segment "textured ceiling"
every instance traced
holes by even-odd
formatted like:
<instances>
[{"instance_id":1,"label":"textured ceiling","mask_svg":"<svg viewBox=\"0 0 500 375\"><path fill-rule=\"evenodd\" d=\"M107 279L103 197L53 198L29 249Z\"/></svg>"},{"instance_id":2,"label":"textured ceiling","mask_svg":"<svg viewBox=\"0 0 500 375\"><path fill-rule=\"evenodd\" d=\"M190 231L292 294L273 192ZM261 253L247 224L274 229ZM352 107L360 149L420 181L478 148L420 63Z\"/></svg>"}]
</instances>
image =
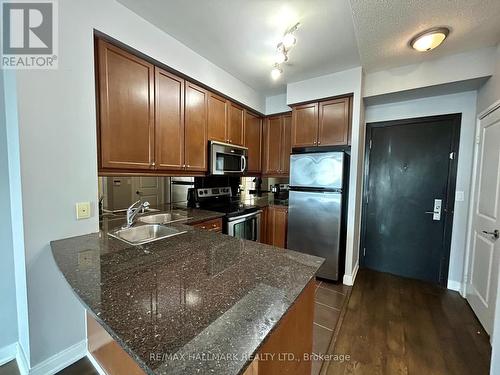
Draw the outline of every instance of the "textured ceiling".
<instances>
[{"instance_id":1,"label":"textured ceiling","mask_svg":"<svg viewBox=\"0 0 500 375\"><path fill-rule=\"evenodd\" d=\"M482 47L496 45L500 40L500 0L350 0L362 66L366 71L375 71L397 66L417 63L426 59L439 57ZM416 34L428 28L437 26L447 26L452 30L446 42L438 48L427 53L420 53L408 48L408 41Z\"/></svg>"},{"instance_id":2,"label":"textured ceiling","mask_svg":"<svg viewBox=\"0 0 500 375\"><path fill-rule=\"evenodd\" d=\"M293 82L354 67L360 65L359 55L355 36L351 10L348 0L160 0L117 0L122 4L198 53L263 94L269 95L284 92L286 83ZM299 20L302 27L296 32L297 44L290 54L289 62L284 64L284 73L281 79L275 82L271 80L270 75L276 46L284 31Z\"/></svg>"}]
</instances>

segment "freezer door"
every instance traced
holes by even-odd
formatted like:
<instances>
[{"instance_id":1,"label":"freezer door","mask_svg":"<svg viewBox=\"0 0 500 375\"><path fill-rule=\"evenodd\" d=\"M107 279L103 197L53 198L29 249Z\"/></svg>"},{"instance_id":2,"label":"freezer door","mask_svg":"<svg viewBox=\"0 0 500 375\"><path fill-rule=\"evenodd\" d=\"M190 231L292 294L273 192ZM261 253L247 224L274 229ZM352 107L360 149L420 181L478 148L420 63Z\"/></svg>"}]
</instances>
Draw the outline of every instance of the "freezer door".
<instances>
[{"instance_id":1,"label":"freezer door","mask_svg":"<svg viewBox=\"0 0 500 375\"><path fill-rule=\"evenodd\" d=\"M290 168L290 187L306 187L328 189L342 189L342 187L344 152L328 152L326 153L295 154L291 155Z\"/></svg>"},{"instance_id":2,"label":"freezer door","mask_svg":"<svg viewBox=\"0 0 500 375\"><path fill-rule=\"evenodd\" d=\"M339 242L341 223L341 211L342 193L322 192L291 191L289 198L288 235L287 249L294 250L326 258L325 262L319 270L317 275L324 278L332 280L338 280L339 276L338 272L339 268Z\"/></svg>"}]
</instances>

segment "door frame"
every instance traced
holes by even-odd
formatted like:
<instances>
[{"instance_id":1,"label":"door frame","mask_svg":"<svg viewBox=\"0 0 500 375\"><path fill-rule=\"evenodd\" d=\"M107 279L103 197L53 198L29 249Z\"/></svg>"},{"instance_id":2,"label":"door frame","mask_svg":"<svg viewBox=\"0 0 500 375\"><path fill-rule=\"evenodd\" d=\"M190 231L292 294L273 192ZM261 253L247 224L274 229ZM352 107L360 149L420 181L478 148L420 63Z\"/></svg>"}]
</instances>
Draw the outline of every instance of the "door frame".
<instances>
[{"instance_id":1,"label":"door frame","mask_svg":"<svg viewBox=\"0 0 500 375\"><path fill-rule=\"evenodd\" d=\"M366 213L368 194L368 183L370 167L371 133L374 128L378 128L409 125L419 123L419 124L440 121L452 121L453 125L452 130L452 142L451 147L455 154L453 160L454 162L450 163L448 171L447 194L448 198L444 210L444 243L445 257L440 269L440 280L439 285L447 288L449 269L453 222L458 162L462 112L452 114L440 115L391 120L378 122L366 123L365 136L365 148L362 197L361 234L359 253L359 262L361 267L364 266L367 222Z\"/></svg>"}]
</instances>

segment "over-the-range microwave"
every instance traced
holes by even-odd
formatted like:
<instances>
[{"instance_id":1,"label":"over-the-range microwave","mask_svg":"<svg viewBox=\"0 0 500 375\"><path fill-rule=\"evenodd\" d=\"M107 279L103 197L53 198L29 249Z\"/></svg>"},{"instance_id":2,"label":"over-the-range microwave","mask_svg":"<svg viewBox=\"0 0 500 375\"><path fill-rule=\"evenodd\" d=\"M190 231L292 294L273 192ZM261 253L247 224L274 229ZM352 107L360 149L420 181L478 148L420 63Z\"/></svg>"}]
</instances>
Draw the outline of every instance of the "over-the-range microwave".
<instances>
[{"instance_id":1,"label":"over-the-range microwave","mask_svg":"<svg viewBox=\"0 0 500 375\"><path fill-rule=\"evenodd\" d=\"M210 141L210 171L211 175L241 175L247 173L247 165L248 149L245 147L214 141Z\"/></svg>"}]
</instances>

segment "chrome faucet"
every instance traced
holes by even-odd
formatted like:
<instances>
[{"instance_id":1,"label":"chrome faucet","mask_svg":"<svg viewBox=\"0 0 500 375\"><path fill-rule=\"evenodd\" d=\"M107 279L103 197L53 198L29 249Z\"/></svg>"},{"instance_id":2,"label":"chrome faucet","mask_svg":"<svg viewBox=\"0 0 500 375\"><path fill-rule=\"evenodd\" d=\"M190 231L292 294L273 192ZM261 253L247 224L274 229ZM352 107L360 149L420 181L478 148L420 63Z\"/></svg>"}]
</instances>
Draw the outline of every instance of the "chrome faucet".
<instances>
[{"instance_id":1,"label":"chrome faucet","mask_svg":"<svg viewBox=\"0 0 500 375\"><path fill-rule=\"evenodd\" d=\"M145 211L145 209L149 208L150 204L147 201L142 203L139 199L138 201L134 203L127 209L126 216L127 223L124 226L124 228L130 228L134 223L135 218L140 211Z\"/></svg>"}]
</instances>

